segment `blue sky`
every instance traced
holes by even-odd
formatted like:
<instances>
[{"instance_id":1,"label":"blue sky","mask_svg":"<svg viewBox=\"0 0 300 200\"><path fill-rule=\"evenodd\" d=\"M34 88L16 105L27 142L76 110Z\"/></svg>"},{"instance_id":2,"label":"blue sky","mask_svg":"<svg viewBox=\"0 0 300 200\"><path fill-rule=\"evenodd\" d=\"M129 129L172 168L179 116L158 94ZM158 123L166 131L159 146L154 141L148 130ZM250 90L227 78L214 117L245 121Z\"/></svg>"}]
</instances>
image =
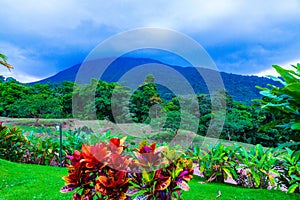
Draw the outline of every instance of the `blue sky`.
<instances>
[{"instance_id":1,"label":"blue sky","mask_svg":"<svg viewBox=\"0 0 300 200\"><path fill-rule=\"evenodd\" d=\"M33 0L22 1L12 0L1 0L0 15L1 19L0 40L0 52L8 55L8 62L16 68L12 72L0 67L0 74L14 77L22 82L27 82L45 78L82 61L98 44L110 37L121 32L143 27L153 27L171 29L184 34L192 38L205 48L215 62L219 70L239 74L256 74L263 75L267 73L274 73L270 70L272 63L286 66L300 61L300 19L299 15L300 5L300 0L267 0L263 1L257 0L250 1L246 0L171 0L153 0L149 1L133 0L92 0L88 1L80 0L49 0L45 1Z\"/></svg>"}]
</instances>

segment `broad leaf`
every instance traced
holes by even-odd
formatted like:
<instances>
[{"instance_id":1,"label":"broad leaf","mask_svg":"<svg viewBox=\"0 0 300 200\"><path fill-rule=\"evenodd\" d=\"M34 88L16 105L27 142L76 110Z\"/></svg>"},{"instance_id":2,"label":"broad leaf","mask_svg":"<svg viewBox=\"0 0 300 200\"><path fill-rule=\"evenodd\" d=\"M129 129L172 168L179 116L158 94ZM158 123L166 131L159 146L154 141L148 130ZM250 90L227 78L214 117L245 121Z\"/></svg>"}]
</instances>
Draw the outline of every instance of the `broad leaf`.
<instances>
[{"instance_id":1,"label":"broad leaf","mask_svg":"<svg viewBox=\"0 0 300 200\"><path fill-rule=\"evenodd\" d=\"M293 83L298 82L298 79L294 77L291 73L293 73L295 72L291 70L287 70L277 65L273 65L273 69L274 67L275 69L281 76L285 81L286 82L289 84L289 83Z\"/></svg>"},{"instance_id":2,"label":"broad leaf","mask_svg":"<svg viewBox=\"0 0 300 200\"><path fill-rule=\"evenodd\" d=\"M296 183L294 184L289 187L287 192L290 193L294 193L298 186L300 189L300 185Z\"/></svg>"}]
</instances>

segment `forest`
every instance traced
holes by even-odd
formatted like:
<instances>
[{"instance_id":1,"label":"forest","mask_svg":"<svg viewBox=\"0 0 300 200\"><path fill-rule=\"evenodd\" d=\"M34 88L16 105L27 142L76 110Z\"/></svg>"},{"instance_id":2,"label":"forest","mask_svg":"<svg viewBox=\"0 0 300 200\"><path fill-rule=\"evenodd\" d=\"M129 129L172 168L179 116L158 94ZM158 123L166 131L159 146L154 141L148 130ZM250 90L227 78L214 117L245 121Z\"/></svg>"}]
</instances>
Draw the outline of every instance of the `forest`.
<instances>
[{"instance_id":1,"label":"forest","mask_svg":"<svg viewBox=\"0 0 300 200\"><path fill-rule=\"evenodd\" d=\"M96 113L96 119L101 120L107 119L113 122L124 123L139 123L150 124L172 132L176 132L180 125L181 115L184 115L185 119L188 123L182 125L184 129L189 130L189 125L197 126L197 134L205 136L213 114L211 111L211 96L207 94L197 94L197 101L198 105L188 97L174 97L168 100L160 97L157 86L154 82L155 77L150 74L145 78L145 81L138 89L134 91L117 83L109 83L104 81L93 79L91 83L80 87L72 82L65 81L61 84L40 83L32 84L23 84L11 78L0 77L0 116L16 118L72 118L75 113L77 118L86 120L91 119L91 112ZM245 103L236 101L225 90L226 96L226 117L220 138L229 140L274 147L281 145L288 145L293 144L293 148L299 146L299 132L297 129L300 123L291 124L287 121L286 116L292 117L297 119L299 110L291 106L298 106L299 101L287 99L286 95L291 93L299 92L294 90L285 90L282 95L278 87L270 85L267 89L264 85L257 86L261 91L262 99L254 99L250 105ZM190 112L182 114L180 105L196 106L199 112L194 114ZM121 111L126 98L130 98L129 110ZM273 77L274 81L280 82L284 85L288 84L283 80L291 81L289 76L285 75L285 80ZM277 69L283 75L290 72L278 66ZM91 102L84 101L92 95L96 96ZM118 105L119 108L114 107L113 110L118 110L118 113L112 113L112 105ZM112 95L118 96L112 100ZM298 96L293 96L290 98L298 98ZM94 92L92 88L97 88ZM71 100L76 98L76 102Z\"/></svg>"}]
</instances>

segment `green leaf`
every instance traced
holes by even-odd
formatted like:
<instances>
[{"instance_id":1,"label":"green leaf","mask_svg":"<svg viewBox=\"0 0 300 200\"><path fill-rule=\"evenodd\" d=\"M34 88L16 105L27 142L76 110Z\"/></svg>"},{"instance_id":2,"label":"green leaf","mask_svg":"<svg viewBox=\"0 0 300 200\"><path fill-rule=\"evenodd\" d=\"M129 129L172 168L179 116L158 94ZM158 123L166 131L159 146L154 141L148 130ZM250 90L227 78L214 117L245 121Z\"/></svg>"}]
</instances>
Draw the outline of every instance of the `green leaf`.
<instances>
[{"instance_id":1,"label":"green leaf","mask_svg":"<svg viewBox=\"0 0 300 200\"><path fill-rule=\"evenodd\" d=\"M264 90L259 92L260 94L269 98L273 99L277 98L277 96L273 94L272 94L270 90Z\"/></svg>"},{"instance_id":2,"label":"green leaf","mask_svg":"<svg viewBox=\"0 0 300 200\"><path fill-rule=\"evenodd\" d=\"M299 162L300 160L300 150L296 150L298 151L294 151L291 156L295 162Z\"/></svg>"},{"instance_id":3,"label":"green leaf","mask_svg":"<svg viewBox=\"0 0 300 200\"><path fill-rule=\"evenodd\" d=\"M294 77L291 73L295 73L295 72L291 70L287 70L277 65L273 65L273 69L274 67L275 69L281 76L285 81L285 82L289 84L290 83L294 83L299 81L298 79Z\"/></svg>"},{"instance_id":4,"label":"green leaf","mask_svg":"<svg viewBox=\"0 0 300 200\"><path fill-rule=\"evenodd\" d=\"M299 94L300 88L300 83L298 79L298 82L289 84L286 86L280 89L280 92L284 92L283 93L293 97L297 100L297 99L300 100L300 92Z\"/></svg>"},{"instance_id":5,"label":"green leaf","mask_svg":"<svg viewBox=\"0 0 300 200\"><path fill-rule=\"evenodd\" d=\"M227 175L228 177L233 178L233 177L229 169L225 168L223 168L223 170Z\"/></svg>"},{"instance_id":6,"label":"green leaf","mask_svg":"<svg viewBox=\"0 0 300 200\"><path fill-rule=\"evenodd\" d=\"M0 53L0 58L5 62L7 62L7 56L5 56L5 55Z\"/></svg>"},{"instance_id":7,"label":"green leaf","mask_svg":"<svg viewBox=\"0 0 300 200\"><path fill-rule=\"evenodd\" d=\"M260 185L260 178L258 174L257 173L253 173L253 175L255 183L255 187L259 187Z\"/></svg>"},{"instance_id":8,"label":"green leaf","mask_svg":"<svg viewBox=\"0 0 300 200\"><path fill-rule=\"evenodd\" d=\"M284 85L287 85L286 82L285 82L281 79L277 77L269 75L268 77L272 79L274 81L279 82Z\"/></svg>"},{"instance_id":9,"label":"green leaf","mask_svg":"<svg viewBox=\"0 0 300 200\"><path fill-rule=\"evenodd\" d=\"M291 129L294 130L300 130L300 123L295 123L291 125Z\"/></svg>"},{"instance_id":10,"label":"green leaf","mask_svg":"<svg viewBox=\"0 0 300 200\"><path fill-rule=\"evenodd\" d=\"M272 186L276 185L275 184L275 180L273 176L271 175L273 174L268 174L268 177Z\"/></svg>"},{"instance_id":11,"label":"green leaf","mask_svg":"<svg viewBox=\"0 0 300 200\"><path fill-rule=\"evenodd\" d=\"M288 190L287 192L290 193L294 193L297 188L298 186L299 188L299 184L295 183L296 184L291 185Z\"/></svg>"}]
</instances>

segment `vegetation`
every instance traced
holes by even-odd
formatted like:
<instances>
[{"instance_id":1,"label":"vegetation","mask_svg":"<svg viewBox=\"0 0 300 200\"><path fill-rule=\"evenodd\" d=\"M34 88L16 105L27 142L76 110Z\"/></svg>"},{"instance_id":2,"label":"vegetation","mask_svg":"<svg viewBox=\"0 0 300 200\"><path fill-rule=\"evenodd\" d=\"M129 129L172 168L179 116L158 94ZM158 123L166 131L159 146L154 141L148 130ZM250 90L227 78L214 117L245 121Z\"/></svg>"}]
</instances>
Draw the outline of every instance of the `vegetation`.
<instances>
[{"instance_id":1,"label":"vegetation","mask_svg":"<svg viewBox=\"0 0 300 200\"><path fill-rule=\"evenodd\" d=\"M291 131L287 132L290 139L294 139L300 138L300 97L300 64L295 65L297 66L292 65L295 70L287 70L277 65L273 65L277 72L280 74L281 78L273 77L271 76L272 79L281 83L282 85L281 87L277 87L273 85L267 85L270 87L268 88L257 87L262 91L260 93L265 97L261 100L256 100L261 104L262 108L267 110L275 116L275 120L265 125L264 128L274 127L281 127L287 130L290 129Z\"/></svg>"},{"instance_id":2,"label":"vegetation","mask_svg":"<svg viewBox=\"0 0 300 200\"><path fill-rule=\"evenodd\" d=\"M234 100L246 103L247 105L251 105L251 100L256 98L260 98L259 90L255 86L259 84L264 85L269 83L274 85L278 85L280 84L264 77L250 76L245 76L221 72L220 74L224 83L225 88L233 98ZM133 68L141 65L150 63L154 67L158 64L162 64L159 61L146 58L136 58L122 56L118 58L106 69L104 74L102 74L101 80L106 82L111 83L119 81L122 76ZM184 67L168 65L167 63L162 63L166 66L167 66L183 75L192 87L197 94L208 94L207 86L202 76L208 76L208 77L212 74L216 73L216 71L212 71L208 69L204 68ZM34 83L39 83L46 84L50 83L59 85L65 81L74 82L78 71L81 65L77 64L51 77L42 80ZM162 99L170 100L174 95L171 91L164 87L158 86L158 90L160 95ZM100 66L105 66L105 60L98 59L95 67ZM200 70L201 76L199 73Z\"/></svg>"},{"instance_id":3,"label":"vegetation","mask_svg":"<svg viewBox=\"0 0 300 200\"><path fill-rule=\"evenodd\" d=\"M58 192L64 184L61 177L67 174L67 168L62 168L37 165L14 163L0 159L0 175L1 179L0 184L0 199L10 200L19 199L33 199L42 200L46 199L59 200L68 200L72 198L72 193L62 193ZM263 200L274 199L286 199L295 200L299 199L299 194L286 194L280 191L267 190L263 189L250 189L238 187L230 184L209 183L205 184L199 184L199 182L204 181L199 177L195 176L189 183L190 189L182 194L182 200L197 199L215 199L221 191L221 195L218 199L228 200L237 199L259 199Z\"/></svg>"},{"instance_id":4,"label":"vegetation","mask_svg":"<svg viewBox=\"0 0 300 200\"><path fill-rule=\"evenodd\" d=\"M22 84L12 79L0 79L0 115L8 117L32 117L36 118L34 125L38 127L40 118L66 118L71 117L73 112L77 117L85 120L104 119L114 122L144 124L158 131L156 135L145 135L139 137L150 140L155 139L163 142L149 144L147 140L143 141L138 146L133 136L123 138L117 135L111 135L107 130L102 134L94 133L92 129L86 126L79 129L63 131L63 164L68 167L68 175L64 177L66 185L61 188L62 193L73 192L73 199L180 199L190 197L186 191L190 190L189 182L196 183L191 181L195 165L199 168L204 185L210 182L225 183L229 178L239 186L247 188L281 190L285 188L288 193L300 193L300 152L299 148L300 114L299 94L300 88L300 63L293 70L287 70L277 65L273 66L281 76L281 78L270 77L275 81L281 82L282 86L271 85L267 88L258 87L264 97L251 106L235 101L227 92L225 100L227 107L225 123L219 138L231 141L236 141L254 144L251 148L246 148L239 145L227 145L220 143L209 146L201 146L196 142L185 152L179 151L179 146L168 146L167 142L179 134L181 129L188 131L195 131L199 135L205 135L211 120L217 114L212 112L212 106L210 102L211 95L198 94L196 100L187 95L167 98L162 97L152 75L148 75L143 83L134 91L116 83L110 83L94 79L89 84L79 85L69 82L54 86L47 84L38 84L30 85ZM20 162L47 165L59 165L60 141L56 135L44 129L41 133L25 132L13 126L9 127L4 125L0 121L0 158L16 162ZM220 189L214 198L222 198L222 193ZM7 68L6 57L1 57ZM4 165L10 165L11 163L3 161ZM189 137L186 132L183 136ZM129 104L125 105L129 98Z\"/></svg>"},{"instance_id":5,"label":"vegetation","mask_svg":"<svg viewBox=\"0 0 300 200\"><path fill-rule=\"evenodd\" d=\"M115 83L109 83L99 80L92 80L91 83L80 87L73 83L69 82L64 82L60 85L53 87L47 84L42 84L28 85L19 83L14 80L5 80L0 83L0 115L6 117L25 118L32 117L36 118L37 126L40 118L68 118L72 116L73 112L79 118L87 120L96 118L100 120L107 119L113 122L124 123L139 123L150 124L153 129L170 132L174 135L179 128L194 131L198 128L197 134L205 136L212 117L211 108L210 96L203 94L197 95L198 105L194 103L191 99L183 97L174 97L169 100L166 100L160 97L157 87L153 82L153 77L148 77L148 80L135 91ZM292 141L298 142L295 134L278 127L261 128L267 123L274 122L277 117L268 110L261 110L253 106L234 101L231 96L227 94L227 103L226 120L220 138L229 140L274 147ZM130 100L129 109L122 109L128 105L123 104L129 99ZM183 105L187 105L186 110L182 110ZM196 112L192 112L199 109L200 115ZM282 130L289 134L281 134ZM76 100L72 104L72 99ZM93 88L96 88L93 94ZM95 98L89 101L91 97Z\"/></svg>"},{"instance_id":6,"label":"vegetation","mask_svg":"<svg viewBox=\"0 0 300 200\"><path fill-rule=\"evenodd\" d=\"M125 148L124 144L125 138L122 139L112 138L109 143L100 143L91 146L83 145L82 152L76 151L70 158L72 163L69 167L69 175L64 177L67 185L62 188L60 192L68 192L78 189L73 196L74 199L92 199L95 197L102 199L165 199L167 200L176 198L180 198L181 190L187 191L189 188L187 182L191 180L193 172L192 160L180 158L176 155L174 150L170 150L166 147L156 147L155 143L149 145L145 142L141 143L138 149L134 151L135 159L124 153ZM133 152L129 148L128 152Z\"/></svg>"}]
</instances>

